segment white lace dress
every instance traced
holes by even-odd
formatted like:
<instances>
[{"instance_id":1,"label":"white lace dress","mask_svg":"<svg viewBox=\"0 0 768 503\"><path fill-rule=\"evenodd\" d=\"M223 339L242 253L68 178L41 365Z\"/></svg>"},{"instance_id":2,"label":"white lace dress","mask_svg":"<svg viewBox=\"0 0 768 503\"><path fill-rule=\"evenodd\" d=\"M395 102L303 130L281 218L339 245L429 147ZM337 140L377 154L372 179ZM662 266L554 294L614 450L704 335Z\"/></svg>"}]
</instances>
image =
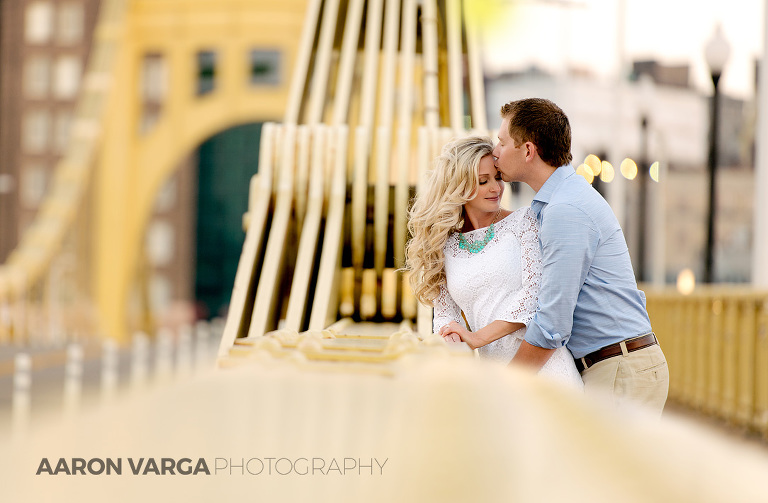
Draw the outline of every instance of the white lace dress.
<instances>
[{"instance_id":1,"label":"white lace dress","mask_svg":"<svg viewBox=\"0 0 768 503\"><path fill-rule=\"evenodd\" d=\"M444 249L447 284L443 286L434 302L433 329L435 333L450 321L456 321L463 324L462 311L469 325L468 329L473 332L497 320L528 324L536 312L542 265L537 222L529 206L515 211L495 224L495 235L480 252L474 254L459 247L458 233L454 233L449 237ZM565 382L581 388L583 385L568 348L562 347L557 349L539 373ZM505 363L510 361L518 349L525 335L524 328L505 336L478 349L480 356ZM464 233L465 239L470 243L484 239L487 227Z\"/></svg>"}]
</instances>

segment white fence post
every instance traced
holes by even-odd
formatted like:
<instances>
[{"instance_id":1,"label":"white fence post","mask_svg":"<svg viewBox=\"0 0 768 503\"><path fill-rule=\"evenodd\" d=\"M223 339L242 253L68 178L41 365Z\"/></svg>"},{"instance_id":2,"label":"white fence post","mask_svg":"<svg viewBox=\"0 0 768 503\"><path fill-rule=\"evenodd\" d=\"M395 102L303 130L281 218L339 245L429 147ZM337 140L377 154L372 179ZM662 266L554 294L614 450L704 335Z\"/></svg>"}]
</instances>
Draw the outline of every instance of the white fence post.
<instances>
[{"instance_id":1,"label":"white fence post","mask_svg":"<svg viewBox=\"0 0 768 503\"><path fill-rule=\"evenodd\" d=\"M192 372L192 328L188 325L184 325L179 328L177 344L176 365L176 376L179 378L184 378L189 377Z\"/></svg>"},{"instance_id":2,"label":"white fence post","mask_svg":"<svg viewBox=\"0 0 768 503\"><path fill-rule=\"evenodd\" d=\"M83 362L83 349L81 345L76 343L72 343L68 345L66 353L67 356L65 368L64 397L64 406L65 414L71 416L75 414L80 404L82 392Z\"/></svg>"},{"instance_id":3,"label":"white fence post","mask_svg":"<svg viewBox=\"0 0 768 503\"><path fill-rule=\"evenodd\" d=\"M202 319L195 324L195 365L197 372L212 361L212 351L211 347L209 326L207 322Z\"/></svg>"},{"instance_id":4,"label":"white fence post","mask_svg":"<svg viewBox=\"0 0 768 503\"><path fill-rule=\"evenodd\" d=\"M160 328L156 334L155 351L155 373L154 380L157 382L166 382L171 378L173 367L173 339L171 331L166 328Z\"/></svg>"},{"instance_id":5,"label":"white fence post","mask_svg":"<svg viewBox=\"0 0 768 503\"><path fill-rule=\"evenodd\" d=\"M117 345L113 339L105 339L102 344L101 386L101 401L105 404L111 402L115 396L118 379L118 356Z\"/></svg>"},{"instance_id":6,"label":"white fence post","mask_svg":"<svg viewBox=\"0 0 768 503\"><path fill-rule=\"evenodd\" d=\"M133 335L132 344L131 367L130 379L132 392L142 389L146 384L148 369L149 343L147 335L142 332L138 332Z\"/></svg>"},{"instance_id":7,"label":"white fence post","mask_svg":"<svg viewBox=\"0 0 768 503\"><path fill-rule=\"evenodd\" d=\"M17 353L14 358L14 371L13 386L12 409L12 428L13 436L17 438L22 438L26 435L29 425L30 418L31 400L30 394L31 390L31 368L32 364L30 356L26 353Z\"/></svg>"}]
</instances>

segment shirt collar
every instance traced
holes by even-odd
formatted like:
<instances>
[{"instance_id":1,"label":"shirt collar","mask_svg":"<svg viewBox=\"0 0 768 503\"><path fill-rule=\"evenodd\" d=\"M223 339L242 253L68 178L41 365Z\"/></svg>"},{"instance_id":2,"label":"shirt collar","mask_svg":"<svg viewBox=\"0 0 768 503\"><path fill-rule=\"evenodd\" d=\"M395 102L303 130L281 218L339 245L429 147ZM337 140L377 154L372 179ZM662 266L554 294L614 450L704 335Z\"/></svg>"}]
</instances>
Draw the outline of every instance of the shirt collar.
<instances>
[{"instance_id":1,"label":"shirt collar","mask_svg":"<svg viewBox=\"0 0 768 503\"><path fill-rule=\"evenodd\" d=\"M575 172L573 167L569 164L558 167L545 182L535 195L531 204L531 206L537 218L545 205L548 204L551 198L564 179Z\"/></svg>"}]
</instances>

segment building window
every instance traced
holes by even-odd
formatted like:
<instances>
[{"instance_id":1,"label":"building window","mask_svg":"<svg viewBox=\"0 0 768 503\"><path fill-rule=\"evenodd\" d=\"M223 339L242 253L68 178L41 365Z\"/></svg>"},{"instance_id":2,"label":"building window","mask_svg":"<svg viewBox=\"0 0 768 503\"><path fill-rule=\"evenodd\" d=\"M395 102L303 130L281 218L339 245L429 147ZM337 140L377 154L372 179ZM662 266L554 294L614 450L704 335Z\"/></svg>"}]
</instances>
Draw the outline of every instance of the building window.
<instances>
[{"instance_id":1,"label":"building window","mask_svg":"<svg viewBox=\"0 0 768 503\"><path fill-rule=\"evenodd\" d=\"M159 220L155 220L150 224L147 232L146 245L146 252L150 265L157 267L170 265L173 259L175 251L174 248L174 228L167 222Z\"/></svg>"},{"instance_id":2,"label":"building window","mask_svg":"<svg viewBox=\"0 0 768 503\"><path fill-rule=\"evenodd\" d=\"M24 68L23 84L25 97L32 99L43 99L47 97L49 91L51 76L51 68L50 59L45 56L31 56L25 61Z\"/></svg>"},{"instance_id":3,"label":"building window","mask_svg":"<svg viewBox=\"0 0 768 503\"><path fill-rule=\"evenodd\" d=\"M281 55L279 51L273 50L252 50L250 53L250 83L253 85L262 85L275 86L280 84L281 78Z\"/></svg>"},{"instance_id":4,"label":"building window","mask_svg":"<svg viewBox=\"0 0 768 503\"><path fill-rule=\"evenodd\" d=\"M176 177L174 176L166 181L158 193L154 206L154 211L158 213L165 213L171 211L176 206L177 202L178 183Z\"/></svg>"},{"instance_id":5,"label":"building window","mask_svg":"<svg viewBox=\"0 0 768 503\"><path fill-rule=\"evenodd\" d=\"M22 145L25 152L30 153L45 153L49 146L50 136L50 113L46 110L32 110L27 112L24 117L22 131Z\"/></svg>"},{"instance_id":6,"label":"building window","mask_svg":"<svg viewBox=\"0 0 768 503\"><path fill-rule=\"evenodd\" d=\"M32 163L25 166L21 174L21 178L20 197L23 205L28 208L37 208L43 200L47 188L48 180L48 171L43 163Z\"/></svg>"},{"instance_id":7,"label":"building window","mask_svg":"<svg viewBox=\"0 0 768 503\"><path fill-rule=\"evenodd\" d=\"M160 118L160 113L159 109L155 108L145 108L142 112L141 117L139 121L139 134L145 134L151 131Z\"/></svg>"},{"instance_id":8,"label":"building window","mask_svg":"<svg viewBox=\"0 0 768 503\"><path fill-rule=\"evenodd\" d=\"M140 85L142 104L142 114L139 123L139 132L144 135L151 130L159 119L162 109L162 104L165 99L167 92L167 68L166 63L162 55L158 54L145 54L143 59L141 68Z\"/></svg>"},{"instance_id":9,"label":"building window","mask_svg":"<svg viewBox=\"0 0 768 503\"><path fill-rule=\"evenodd\" d=\"M5 194L9 194L13 192L15 188L15 179L13 175L6 173L0 173L0 195Z\"/></svg>"},{"instance_id":10,"label":"building window","mask_svg":"<svg viewBox=\"0 0 768 503\"><path fill-rule=\"evenodd\" d=\"M72 45L80 43L83 39L84 29L84 6L80 3L64 3L59 6L57 24L57 38L59 43L63 45Z\"/></svg>"},{"instance_id":11,"label":"building window","mask_svg":"<svg viewBox=\"0 0 768 503\"><path fill-rule=\"evenodd\" d=\"M75 56L62 56L56 62L54 80L54 94L56 98L68 100L76 98L79 89L82 69L80 59Z\"/></svg>"},{"instance_id":12,"label":"building window","mask_svg":"<svg viewBox=\"0 0 768 503\"><path fill-rule=\"evenodd\" d=\"M150 281L149 289L150 305L150 309L157 315L162 314L171 304L173 297L173 290L171 282L166 276L159 274L152 274Z\"/></svg>"},{"instance_id":13,"label":"building window","mask_svg":"<svg viewBox=\"0 0 768 503\"><path fill-rule=\"evenodd\" d=\"M201 51L197 53L198 82L197 87L197 95L203 95L212 92L215 87L216 59L216 53L212 51Z\"/></svg>"},{"instance_id":14,"label":"building window","mask_svg":"<svg viewBox=\"0 0 768 503\"><path fill-rule=\"evenodd\" d=\"M53 139L54 143L54 147L57 153L61 154L65 153L69 143L72 120L72 113L69 111L61 111L56 114L54 125L54 135Z\"/></svg>"},{"instance_id":15,"label":"building window","mask_svg":"<svg viewBox=\"0 0 768 503\"><path fill-rule=\"evenodd\" d=\"M25 40L31 44L43 44L47 43L51 40L53 29L53 4L48 1L37 1L29 3L25 15Z\"/></svg>"},{"instance_id":16,"label":"building window","mask_svg":"<svg viewBox=\"0 0 768 503\"><path fill-rule=\"evenodd\" d=\"M142 68L141 84L144 101L148 103L162 103L165 98L167 90L167 72L165 62L162 56L158 54L147 54L144 58Z\"/></svg>"}]
</instances>

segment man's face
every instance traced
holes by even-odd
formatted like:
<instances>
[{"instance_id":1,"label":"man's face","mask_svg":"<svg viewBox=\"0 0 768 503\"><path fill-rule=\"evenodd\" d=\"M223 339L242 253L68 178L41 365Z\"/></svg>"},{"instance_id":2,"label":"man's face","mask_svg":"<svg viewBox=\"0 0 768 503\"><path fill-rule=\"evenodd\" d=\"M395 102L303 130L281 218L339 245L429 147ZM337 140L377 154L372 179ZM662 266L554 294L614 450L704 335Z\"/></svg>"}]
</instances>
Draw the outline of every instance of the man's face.
<instances>
[{"instance_id":1,"label":"man's face","mask_svg":"<svg viewBox=\"0 0 768 503\"><path fill-rule=\"evenodd\" d=\"M521 177L524 175L525 150L522 145L516 147L514 141L509 134L509 118L504 118L500 127L498 135L499 142L496 145L492 153L495 159L495 165L502 174L503 179L507 182L518 181L523 181Z\"/></svg>"}]
</instances>

